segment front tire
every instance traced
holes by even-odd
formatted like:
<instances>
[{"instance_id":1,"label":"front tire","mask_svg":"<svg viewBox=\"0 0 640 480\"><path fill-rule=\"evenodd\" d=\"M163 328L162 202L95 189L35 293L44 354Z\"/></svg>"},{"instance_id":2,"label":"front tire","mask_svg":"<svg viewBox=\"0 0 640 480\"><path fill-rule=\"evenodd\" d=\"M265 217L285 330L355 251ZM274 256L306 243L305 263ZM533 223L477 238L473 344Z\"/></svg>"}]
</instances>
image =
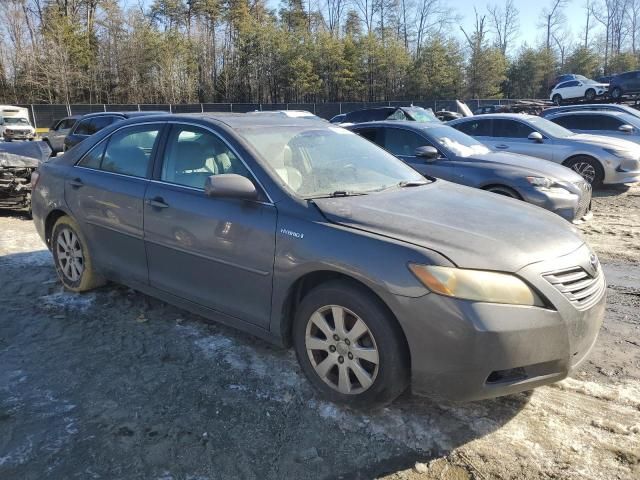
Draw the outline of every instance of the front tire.
<instances>
[{"instance_id":1,"label":"front tire","mask_svg":"<svg viewBox=\"0 0 640 480\"><path fill-rule=\"evenodd\" d=\"M105 281L95 270L90 252L85 238L82 234L78 225L73 219L67 216L63 216L57 220L53 228L51 239L51 248L57 273L65 288L75 292L84 292L103 285Z\"/></svg>"},{"instance_id":2,"label":"front tire","mask_svg":"<svg viewBox=\"0 0 640 480\"><path fill-rule=\"evenodd\" d=\"M404 336L396 320L383 303L374 295L361 286L345 281L332 281L315 288L303 298L297 310L293 328L293 341L298 360L307 378L322 395L333 402L342 403L358 408L374 408L383 406L391 402L405 390L409 382L409 354Z\"/></svg>"},{"instance_id":3,"label":"front tire","mask_svg":"<svg viewBox=\"0 0 640 480\"><path fill-rule=\"evenodd\" d=\"M595 99L596 95L596 93L594 89L588 89L585 93L585 99L588 101L592 101Z\"/></svg>"},{"instance_id":4,"label":"front tire","mask_svg":"<svg viewBox=\"0 0 640 480\"><path fill-rule=\"evenodd\" d=\"M552 98L552 102L557 105L561 105L562 100L562 96L559 94L555 94Z\"/></svg>"},{"instance_id":5,"label":"front tire","mask_svg":"<svg viewBox=\"0 0 640 480\"><path fill-rule=\"evenodd\" d=\"M597 188L602 185L604 178L604 170L600 162L591 157L585 156L579 156L571 159L563 164L567 167L570 168L582 176L593 188Z\"/></svg>"}]
</instances>

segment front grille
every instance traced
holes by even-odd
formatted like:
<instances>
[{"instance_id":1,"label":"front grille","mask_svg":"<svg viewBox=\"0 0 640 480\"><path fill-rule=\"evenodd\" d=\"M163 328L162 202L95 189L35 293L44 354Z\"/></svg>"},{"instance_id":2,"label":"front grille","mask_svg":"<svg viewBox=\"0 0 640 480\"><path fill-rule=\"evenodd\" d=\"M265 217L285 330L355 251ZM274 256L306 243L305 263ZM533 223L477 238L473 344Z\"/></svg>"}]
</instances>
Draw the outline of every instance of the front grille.
<instances>
[{"instance_id":1,"label":"front grille","mask_svg":"<svg viewBox=\"0 0 640 480\"><path fill-rule=\"evenodd\" d=\"M578 220L585 216L589 212L591 203L592 192L592 188L590 184L586 182L577 182L575 185L581 190L581 194L578 205L576 210L575 219Z\"/></svg>"},{"instance_id":2,"label":"front grille","mask_svg":"<svg viewBox=\"0 0 640 480\"><path fill-rule=\"evenodd\" d=\"M594 274L589 273L583 268L579 266L564 269L544 274L544 278L563 294L578 310L585 310L593 306L600 298L602 293L605 288L605 278L599 265Z\"/></svg>"}]
</instances>

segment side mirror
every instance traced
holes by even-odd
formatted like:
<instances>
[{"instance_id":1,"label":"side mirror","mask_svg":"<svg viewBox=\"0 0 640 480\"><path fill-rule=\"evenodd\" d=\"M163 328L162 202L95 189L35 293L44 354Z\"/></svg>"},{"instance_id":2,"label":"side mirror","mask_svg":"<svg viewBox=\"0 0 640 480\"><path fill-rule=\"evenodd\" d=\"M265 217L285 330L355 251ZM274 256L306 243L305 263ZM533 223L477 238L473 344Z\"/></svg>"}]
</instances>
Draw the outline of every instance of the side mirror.
<instances>
[{"instance_id":1,"label":"side mirror","mask_svg":"<svg viewBox=\"0 0 640 480\"><path fill-rule=\"evenodd\" d=\"M205 182L205 194L210 197L221 198L232 198L248 200L254 200L258 198L258 193L252 181L243 176L235 174L221 174L219 175L213 175L208 177Z\"/></svg>"},{"instance_id":2,"label":"side mirror","mask_svg":"<svg viewBox=\"0 0 640 480\"><path fill-rule=\"evenodd\" d=\"M619 127L618 130L624 133L625 133L629 134L633 132L634 129L633 126L632 126L628 124L624 124Z\"/></svg>"},{"instance_id":3,"label":"side mirror","mask_svg":"<svg viewBox=\"0 0 640 480\"><path fill-rule=\"evenodd\" d=\"M538 143L542 143L543 139L543 136L538 132L534 131L529 134L527 138Z\"/></svg>"},{"instance_id":4,"label":"side mirror","mask_svg":"<svg viewBox=\"0 0 640 480\"><path fill-rule=\"evenodd\" d=\"M422 146L417 148L416 149L414 155L419 158L423 158L427 161L433 161L438 158L439 154L438 150L432 146Z\"/></svg>"}]
</instances>

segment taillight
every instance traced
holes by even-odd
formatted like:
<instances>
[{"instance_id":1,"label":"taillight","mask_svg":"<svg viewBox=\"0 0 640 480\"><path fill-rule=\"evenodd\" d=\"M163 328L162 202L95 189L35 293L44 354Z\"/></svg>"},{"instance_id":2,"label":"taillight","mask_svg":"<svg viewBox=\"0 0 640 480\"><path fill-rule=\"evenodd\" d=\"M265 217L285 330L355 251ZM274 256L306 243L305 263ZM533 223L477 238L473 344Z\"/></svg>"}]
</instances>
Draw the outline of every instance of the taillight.
<instances>
[{"instance_id":1,"label":"taillight","mask_svg":"<svg viewBox=\"0 0 640 480\"><path fill-rule=\"evenodd\" d=\"M31 175L31 186L32 190L36 190L35 189L39 180L40 174L37 170L35 171L33 171Z\"/></svg>"}]
</instances>

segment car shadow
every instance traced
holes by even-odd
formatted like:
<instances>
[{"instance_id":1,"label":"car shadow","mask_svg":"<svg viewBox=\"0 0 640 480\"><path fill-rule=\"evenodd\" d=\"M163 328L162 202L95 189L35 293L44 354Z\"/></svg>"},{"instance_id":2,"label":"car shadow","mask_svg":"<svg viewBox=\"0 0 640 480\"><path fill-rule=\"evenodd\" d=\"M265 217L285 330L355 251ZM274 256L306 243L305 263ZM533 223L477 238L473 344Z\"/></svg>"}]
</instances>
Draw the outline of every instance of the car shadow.
<instances>
[{"instance_id":1,"label":"car shadow","mask_svg":"<svg viewBox=\"0 0 640 480\"><path fill-rule=\"evenodd\" d=\"M608 197L617 196L626 192L631 189L631 185L624 184L622 185L605 185L597 189L593 189L592 195L594 198L603 197Z\"/></svg>"},{"instance_id":2,"label":"car shadow","mask_svg":"<svg viewBox=\"0 0 640 480\"><path fill-rule=\"evenodd\" d=\"M29 211L25 209L15 209L1 208L0 206L0 217L11 218L26 220L30 221L32 219Z\"/></svg>"},{"instance_id":3,"label":"car shadow","mask_svg":"<svg viewBox=\"0 0 640 480\"><path fill-rule=\"evenodd\" d=\"M323 400L306 380L292 351L274 346L260 339L208 320L122 286L109 285L83 295L64 291L56 278L50 253L45 250L0 256L0 278L13 278L0 294L4 302L0 317L0 348L0 363L0 386L6 384L18 406L0 397L0 407L15 412L6 420L9 434L0 430L0 444L6 451L7 465L16 478L36 478L50 467L58 479L83 475L83 458L94 458L91 472L108 477L112 471L137 471L144 478L204 478L215 472L215 478L307 479L374 478L446 456L456 448L502 428L529 404L530 392L489 400L465 403L444 402L413 396L408 391L387 407L372 411L354 410ZM12 452L21 452L25 442L36 446L21 457L11 457ZM66 413L51 416L56 409Z\"/></svg>"}]
</instances>

